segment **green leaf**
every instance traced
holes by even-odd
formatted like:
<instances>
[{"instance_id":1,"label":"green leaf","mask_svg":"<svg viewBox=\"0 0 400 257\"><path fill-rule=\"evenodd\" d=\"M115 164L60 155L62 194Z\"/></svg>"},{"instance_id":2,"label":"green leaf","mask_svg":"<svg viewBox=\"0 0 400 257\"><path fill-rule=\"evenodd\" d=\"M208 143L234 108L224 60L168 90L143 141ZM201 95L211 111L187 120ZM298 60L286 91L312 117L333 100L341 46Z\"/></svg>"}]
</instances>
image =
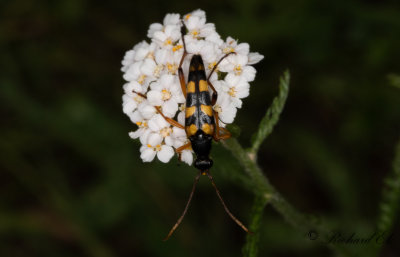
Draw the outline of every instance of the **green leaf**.
<instances>
[{"instance_id":1,"label":"green leaf","mask_svg":"<svg viewBox=\"0 0 400 257\"><path fill-rule=\"evenodd\" d=\"M380 231L390 232L391 229L395 221L395 219L399 210L400 196L400 139L398 143L397 142L395 157L393 163L393 170L387 176L384 181L384 186L382 194L382 199L380 203L380 213L377 226Z\"/></svg>"},{"instance_id":2,"label":"green leaf","mask_svg":"<svg viewBox=\"0 0 400 257\"><path fill-rule=\"evenodd\" d=\"M289 71L285 71L283 75L280 79L279 90L279 96L275 97L271 105L267 111L265 115L261 121L257 132L253 135L252 140L252 144L251 153L256 154L260 146L273 130L274 127L277 123L279 119L280 115L283 110L288 95L289 89L290 74Z\"/></svg>"}]
</instances>

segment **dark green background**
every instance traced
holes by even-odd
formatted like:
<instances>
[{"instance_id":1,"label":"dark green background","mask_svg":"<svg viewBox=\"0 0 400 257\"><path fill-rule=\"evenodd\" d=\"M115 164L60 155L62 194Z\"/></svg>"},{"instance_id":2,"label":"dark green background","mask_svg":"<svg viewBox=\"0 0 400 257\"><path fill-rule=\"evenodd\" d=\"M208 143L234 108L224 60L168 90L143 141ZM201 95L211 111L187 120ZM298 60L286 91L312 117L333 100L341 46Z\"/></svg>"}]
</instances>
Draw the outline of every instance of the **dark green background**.
<instances>
[{"instance_id":1,"label":"dark green background","mask_svg":"<svg viewBox=\"0 0 400 257\"><path fill-rule=\"evenodd\" d=\"M136 128L121 111L123 81L120 63L125 52L146 37L148 25L161 21L166 13L175 12L183 14L199 8L206 10L208 21L216 24L217 31L224 37L230 36L251 44L251 49L264 55L265 59L256 66L258 74L235 122L241 129L239 140L244 146L249 146L250 137L278 90L279 77L286 68L291 69L291 90L286 107L274 132L263 145L259 154L260 164L271 181L294 206L303 212L322 216L337 229L348 235L353 232L364 238L374 231L383 178L391 169L395 143L400 137L400 89L389 85L388 74L400 74L400 10L398 1L319 1L315 0L251 1L235 0L191 2L167 1L85 1L73 0L51 1L16 0L0 2L0 116L0 257L83 256L107 257L118 256L239 256L245 235L225 214L207 180L202 179L188 215L174 236L166 243L161 241L182 210L196 173L194 168L179 164L176 159L167 164L158 162L143 164L139 157L139 143L130 139L128 133ZM260 256L329 256L333 254L325 244L312 241L294 229L269 206L265 212L260 242ZM216 164L212 171L231 210L247 224L253 197L242 185L240 178L231 174L240 172L240 168L227 150L215 144L212 155ZM396 256L399 252L400 232L397 221L393 237L384 248L384 256ZM363 246L351 246L356 250Z\"/></svg>"}]
</instances>

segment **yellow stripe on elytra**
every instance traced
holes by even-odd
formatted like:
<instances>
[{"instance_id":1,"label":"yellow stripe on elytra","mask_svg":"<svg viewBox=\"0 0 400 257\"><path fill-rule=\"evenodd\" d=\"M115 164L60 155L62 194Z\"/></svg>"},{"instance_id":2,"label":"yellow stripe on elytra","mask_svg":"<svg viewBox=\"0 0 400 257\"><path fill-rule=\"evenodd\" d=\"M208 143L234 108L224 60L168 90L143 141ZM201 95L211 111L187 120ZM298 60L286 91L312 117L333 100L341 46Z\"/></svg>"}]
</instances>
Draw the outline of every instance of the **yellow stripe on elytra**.
<instances>
[{"instance_id":1,"label":"yellow stripe on elytra","mask_svg":"<svg viewBox=\"0 0 400 257\"><path fill-rule=\"evenodd\" d=\"M196 106L190 106L192 107L187 107L185 111L185 117L187 118L191 116L195 113L196 110Z\"/></svg>"},{"instance_id":2,"label":"yellow stripe on elytra","mask_svg":"<svg viewBox=\"0 0 400 257\"><path fill-rule=\"evenodd\" d=\"M195 93L195 83L194 81L190 81L187 86L187 93Z\"/></svg>"},{"instance_id":3,"label":"yellow stripe on elytra","mask_svg":"<svg viewBox=\"0 0 400 257\"><path fill-rule=\"evenodd\" d=\"M213 113L212 108L210 105L201 105L200 108L201 106L201 111L211 117L212 115L213 117Z\"/></svg>"},{"instance_id":4,"label":"yellow stripe on elytra","mask_svg":"<svg viewBox=\"0 0 400 257\"><path fill-rule=\"evenodd\" d=\"M186 127L186 133L188 137L189 137L196 134L196 133L198 129L196 125L195 124L191 124L191 125Z\"/></svg>"},{"instance_id":5,"label":"yellow stripe on elytra","mask_svg":"<svg viewBox=\"0 0 400 257\"><path fill-rule=\"evenodd\" d=\"M204 80L200 80L199 83L199 90L200 92L207 91L208 91L208 85L206 81Z\"/></svg>"},{"instance_id":6,"label":"yellow stripe on elytra","mask_svg":"<svg viewBox=\"0 0 400 257\"><path fill-rule=\"evenodd\" d=\"M214 126L207 123L205 123L202 125L202 129L206 134L211 135L213 134L214 130Z\"/></svg>"}]
</instances>

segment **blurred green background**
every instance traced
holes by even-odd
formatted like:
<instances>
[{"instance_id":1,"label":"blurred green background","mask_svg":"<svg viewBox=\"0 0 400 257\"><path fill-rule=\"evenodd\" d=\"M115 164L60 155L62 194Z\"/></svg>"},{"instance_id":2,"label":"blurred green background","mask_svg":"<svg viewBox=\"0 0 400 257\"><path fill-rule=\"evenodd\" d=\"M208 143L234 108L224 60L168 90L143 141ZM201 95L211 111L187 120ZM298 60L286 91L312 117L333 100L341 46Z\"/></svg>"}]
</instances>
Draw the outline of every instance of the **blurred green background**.
<instances>
[{"instance_id":1,"label":"blurred green background","mask_svg":"<svg viewBox=\"0 0 400 257\"><path fill-rule=\"evenodd\" d=\"M251 86L251 93L238 113L236 123L242 130L238 140L246 147L264 112L278 92L279 77L286 68L291 69L291 90L286 107L273 133L263 145L259 154L260 165L277 189L300 211L324 217L334 227L346 234L354 232L361 236L369 236L374 230L383 178L391 169L395 144L400 136L400 89L390 85L389 74L400 74L400 5L398 1L345 1L289 0L259 1L255 0L205 1L198 3L175 1L96 1L62 0L58 1L4 0L0 2L0 118L0 257L84 256L103 257L138 256L240 256L245 234L226 215L208 181L203 177L187 216L172 238L166 243L161 241L182 211L196 173L195 169L179 163L176 159L165 165L158 162L143 164L139 157L139 143L128 138L128 132L137 129L121 111L123 81L120 63L125 52L146 37L148 26L154 22L161 22L166 13L187 13L198 8L205 10L209 22L215 23L217 30L223 37L230 36L251 44L251 49L266 56L256 67L259 73ZM266 207L260 241L260 256L334 256L326 244L312 241L294 229L272 208ZM240 177L230 175L243 171L227 150L216 144L212 154L216 164L212 171L225 199L233 212L247 225L254 196L243 187ZM397 220L393 238L384 247L382 256L399 256L400 230ZM356 251L364 246L352 246Z\"/></svg>"}]
</instances>

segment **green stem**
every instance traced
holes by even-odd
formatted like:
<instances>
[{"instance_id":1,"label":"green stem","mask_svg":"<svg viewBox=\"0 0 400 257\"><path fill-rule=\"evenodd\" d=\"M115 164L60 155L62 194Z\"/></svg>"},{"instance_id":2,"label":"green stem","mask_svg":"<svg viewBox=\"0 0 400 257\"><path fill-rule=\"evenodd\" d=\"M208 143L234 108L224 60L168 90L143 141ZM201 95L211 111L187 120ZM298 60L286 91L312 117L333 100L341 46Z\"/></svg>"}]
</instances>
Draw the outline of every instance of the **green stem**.
<instances>
[{"instance_id":1,"label":"green stem","mask_svg":"<svg viewBox=\"0 0 400 257\"><path fill-rule=\"evenodd\" d=\"M254 234L248 234L246 237L246 242L243 248L243 256L246 257L256 257L258 253L258 247L260 235L260 228L262 220L262 215L265 208L268 203L268 202L264 196L258 195L260 196L256 196L253 205L251 213L251 219L250 217L251 222L249 226L250 231L254 232L252 233Z\"/></svg>"}]
</instances>

